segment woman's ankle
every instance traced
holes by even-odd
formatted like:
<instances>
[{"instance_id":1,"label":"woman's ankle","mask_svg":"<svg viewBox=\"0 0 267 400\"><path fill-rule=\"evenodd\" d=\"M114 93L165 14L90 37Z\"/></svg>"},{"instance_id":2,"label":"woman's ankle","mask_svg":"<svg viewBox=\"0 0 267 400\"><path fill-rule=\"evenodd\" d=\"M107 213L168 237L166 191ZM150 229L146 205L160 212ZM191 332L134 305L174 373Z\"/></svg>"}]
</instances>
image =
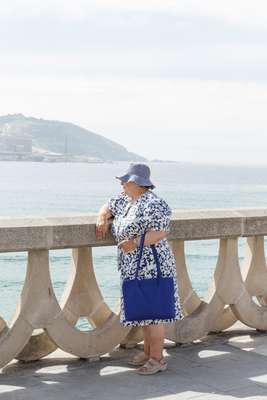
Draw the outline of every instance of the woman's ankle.
<instances>
[{"instance_id":1,"label":"woman's ankle","mask_svg":"<svg viewBox=\"0 0 267 400\"><path fill-rule=\"evenodd\" d=\"M152 358L159 362L163 360L164 360L164 359L163 355L159 356L155 356L150 354L150 358Z\"/></svg>"}]
</instances>

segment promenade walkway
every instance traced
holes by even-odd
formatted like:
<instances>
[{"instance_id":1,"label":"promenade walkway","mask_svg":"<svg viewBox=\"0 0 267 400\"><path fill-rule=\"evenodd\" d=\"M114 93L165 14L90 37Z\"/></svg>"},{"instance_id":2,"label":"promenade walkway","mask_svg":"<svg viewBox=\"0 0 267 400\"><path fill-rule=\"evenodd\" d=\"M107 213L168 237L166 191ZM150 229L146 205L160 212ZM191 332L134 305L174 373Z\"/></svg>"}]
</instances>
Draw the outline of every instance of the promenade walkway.
<instances>
[{"instance_id":1,"label":"promenade walkway","mask_svg":"<svg viewBox=\"0 0 267 400\"><path fill-rule=\"evenodd\" d=\"M136 349L124 349L117 347L112 352L101 356L100 360L89 361L80 359L58 350L37 362L24 363L13 360L1 370L0 379L0 400L48 400L52 399L77 400L88 399L97 400L164 399L168 400L181 399L185 400L194 399L198 400L267 399L267 333L256 331L238 322L220 334L209 335L201 340L197 340L193 343L175 347L171 341L166 341L165 355L168 362L168 370L151 376L140 376L135 372L135 368L127 365L127 358L138 350ZM142 343L138 343L138 348L142 348Z\"/></svg>"}]
</instances>

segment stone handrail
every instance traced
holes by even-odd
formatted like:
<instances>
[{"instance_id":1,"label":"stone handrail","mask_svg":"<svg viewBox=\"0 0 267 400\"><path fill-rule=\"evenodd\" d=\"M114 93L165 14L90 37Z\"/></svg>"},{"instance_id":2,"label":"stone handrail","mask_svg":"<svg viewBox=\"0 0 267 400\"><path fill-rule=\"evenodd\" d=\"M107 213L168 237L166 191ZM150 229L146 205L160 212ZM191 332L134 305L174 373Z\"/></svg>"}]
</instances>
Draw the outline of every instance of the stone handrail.
<instances>
[{"instance_id":1,"label":"stone handrail","mask_svg":"<svg viewBox=\"0 0 267 400\"><path fill-rule=\"evenodd\" d=\"M60 216L16 218L0 217L0 252L28 251L27 272L18 307L10 326L0 317L0 368L5 365L14 358L25 361L38 360L58 348L82 358L95 358L113 350L116 345L131 347L143 340L141 328L123 327L119 321L120 303L119 298L115 311L111 310L104 300L97 283L93 266L92 248L98 246L113 246L117 244L109 231L105 239L97 239L95 235L96 215L86 213ZM267 330L267 272L264 248L264 237L267 233L267 209L255 208L240 208L236 209L219 209L173 210L170 233L168 239L176 260L178 285L181 302L185 317L179 321L165 325L166 338L176 343L186 343L203 337L210 332L219 332L231 326L238 320L251 327L261 330ZM185 240L204 240L219 238L219 249L214 275L205 299L201 299L193 289L187 270L184 244ZM72 271L60 304L56 298L49 273L49 250L72 248ZM242 273L239 265L238 237L246 237L246 251ZM81 316L86 317L94 329L87 331L79 331L75 326Z\"/></svg>"}]
</instances>

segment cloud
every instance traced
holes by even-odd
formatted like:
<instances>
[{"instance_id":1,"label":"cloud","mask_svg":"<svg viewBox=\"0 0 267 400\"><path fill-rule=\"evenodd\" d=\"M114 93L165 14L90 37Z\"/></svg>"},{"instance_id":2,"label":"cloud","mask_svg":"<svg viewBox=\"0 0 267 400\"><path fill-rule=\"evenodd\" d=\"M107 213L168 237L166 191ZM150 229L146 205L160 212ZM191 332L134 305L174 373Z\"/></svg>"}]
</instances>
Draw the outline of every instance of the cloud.
<instances>
[{"instance_id":1,"label":"cloud","mask_svg":"<svg viewBox=\"0 0 267 400\"><path fill-rule=\"evenodd\" d=\"M257 150L266 147L267 61L266 45L267 37L267 3L259 0L252 1L184 0L132 0L80 0L74 1L64 0L11 0L2 5L0 12L0 37L5 39L0 42L1 59L0 68L0 105L2 113L19 112L38 117L71 121L102 134L136 152L150 158L170 158L178 160L220 158L228 160L247 156L252 148L251 160L258 161ZM220 151L229 145L233 150L226 154ZM238 153L237 149L241 143L246 150Z\"/></svg>"},{"instance_id":2,"label":"cloud","mask_svg":"<svg viewBox=\"0 0 267 400\"><path fill-rule=\"evenodd\" d=\"M248 26L266 26L267 18L267 5L265 0L234 0L205 0L201 1L197 0L128 0L77 0L74 2L71 0L46 0L45 2L38 0L11 0L1 4L0 17L12 17L16 19L33 18L39 16L73 20L77 19L82 20L95 13L107 12L118 13L126 12L135 13L168 13L176 16L195 17L200 17L205 16L218 18L222 18L227 21Z\"/></svg>"},{"instance_id":3,"label":"cloud","mask_svg":"<svg viewBox=\"0 0 267 400\"><path fill-rule=\"evenodd\" d=\"M132 80L124 79L32 79L7 81L1 77L0 81L1 93L1 98L0 108L6 112L19 112L46 117L66 119L70 118L88 128L104 133L115 135L117 140L123 143L125 139L135 147L139 145L135 135L140 134L140 139L144 140L143 136L146 132L154 135L165 136L179 136L183 145L191 145L193 140L194 144L199 145L203 143L223 144L225 140L231 139L232 144L238 143L240 136L250 132L250 136L246 137L246 143L254 143L258 135L266 134L267 120L266 110L267 96L266 88L259 84L252 83L191 80L156 80L136 79ZM125 133L129 133L129 137L125 137ZM148 136L148 144L151 136Z\"/></svg>"},{"instance_id":4,"label":"cloud","mask_svg":"<svg viewBox=\"0 0 267 400\"><path fill-rule=\"evenodd\" d=\"M242 26L227 22L220 16L200 16L185 14L179 15L165 7L164 11L160 12L156 9L150 12L144 11L114 10L101 9L99 5L83 15L83 20L70 20L58 17L57 13L53 14L51 3L44 4L51 13L34 16L30 15L27 21L17 12L18 20L5 18L0 25L0 36L9 38L0 44L0 50L3 55L0 67L1 75L17 76L66 77L119 77L155 79L188 79L248 81L260 81L265 82L267 77L266 28L257 28ZM86 7L88 3L78 2L78 5ZM61 3L56 1L57 6Z\"/></svg>"}]
</instances>

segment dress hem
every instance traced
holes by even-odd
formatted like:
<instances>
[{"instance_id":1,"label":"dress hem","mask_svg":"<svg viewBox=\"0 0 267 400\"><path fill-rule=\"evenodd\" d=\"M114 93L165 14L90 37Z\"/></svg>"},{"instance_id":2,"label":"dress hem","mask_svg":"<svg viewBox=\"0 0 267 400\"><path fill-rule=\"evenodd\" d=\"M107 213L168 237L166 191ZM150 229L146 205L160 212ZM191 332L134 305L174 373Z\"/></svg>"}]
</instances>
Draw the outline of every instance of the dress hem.
<instances>
[{"instance_id":1,"label":"dress hem","mask_svg":"<svg viewBox=\"0 0 267 400\"><path fill-rule=\"evenodd\" d=\"M185 316L180 316L182 317L176 318L165 320L158 320L157 322L149 320L143 320L143 322L123 321L120 321L120 324L124 326L139 326L154 325L172 323L183 319L184 317Z\"/></svg>"}]
</instances>

